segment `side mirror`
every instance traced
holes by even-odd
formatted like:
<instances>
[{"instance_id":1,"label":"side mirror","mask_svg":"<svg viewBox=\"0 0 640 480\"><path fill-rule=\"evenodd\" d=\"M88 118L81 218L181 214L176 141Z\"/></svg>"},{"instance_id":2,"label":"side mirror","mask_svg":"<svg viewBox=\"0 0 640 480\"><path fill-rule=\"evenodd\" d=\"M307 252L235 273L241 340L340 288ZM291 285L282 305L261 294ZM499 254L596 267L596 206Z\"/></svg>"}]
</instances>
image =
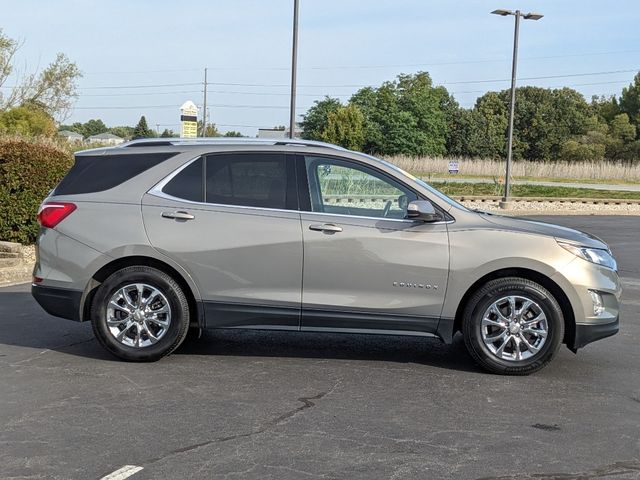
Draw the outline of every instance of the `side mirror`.
<instances>
[{"instance_id":1,"label":"side mirror","mask_svg":"<svg viewBox=\"0 0 640 480\"><path fill-rule=\"evenodd\" d=\"M407 211L406 218L410 219L421 220L425 222L434 222L442 220L442 218L440 214L436 212L435 208L433 206L429 201L421 200L416 200L409 203L407 207Z\"/></svg>"}]
</instances>

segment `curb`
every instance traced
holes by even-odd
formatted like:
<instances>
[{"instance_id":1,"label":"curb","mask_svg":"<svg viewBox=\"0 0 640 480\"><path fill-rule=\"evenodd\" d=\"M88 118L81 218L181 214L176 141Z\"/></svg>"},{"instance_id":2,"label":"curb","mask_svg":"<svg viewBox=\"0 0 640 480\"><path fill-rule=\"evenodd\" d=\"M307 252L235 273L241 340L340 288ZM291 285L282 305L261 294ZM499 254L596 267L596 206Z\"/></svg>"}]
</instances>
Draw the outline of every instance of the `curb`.
<instances>
[{"instance_id":1,"label":"curb","mask_svg":"<svg viewBox=\"0 0 640 480\"><path fill-rule=\"evenodd\" d=\"M0 269L0 287L4 287L31 282L34 264L23 264L18 266Z\"/></svg>"},{"instance_id":2,"label":"curb","mask_svg":"<svg viewBox=\"0 0 640 480\"><path fill-rule=\"evenodd\" d=\"M509 201L514 203L523 202L550 202L564 204L579 204L612 205L640 205L640 199L623 199L601 198L578 198L556 197L510 197ZM487 196L465 195L452 195L451 197L458 201L469 201L490 202L501 201L503 196Z\"/></svg>"}]
</instances>

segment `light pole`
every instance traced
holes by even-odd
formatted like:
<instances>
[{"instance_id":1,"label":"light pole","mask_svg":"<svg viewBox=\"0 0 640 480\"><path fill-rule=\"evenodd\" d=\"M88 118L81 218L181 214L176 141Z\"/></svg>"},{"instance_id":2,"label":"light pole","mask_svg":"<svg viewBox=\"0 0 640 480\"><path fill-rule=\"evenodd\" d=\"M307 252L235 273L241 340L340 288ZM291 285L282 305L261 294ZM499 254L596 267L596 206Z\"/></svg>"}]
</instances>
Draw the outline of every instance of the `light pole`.
<instances>
[{"instance_id":1,"label":"light pole","mask_svg":"<svg viewBox=\"0 0 640 480\"><path fill-rule=\"evenodd\" d=\"M491 13L502 16L515 15L514 43L513 48L512 71L509 115L507 156L505 176L505 180L504 195L500 204L500 208L505 209L509 208L510 178L510 171L512 159L513 133L515 102L516 76L517 66L518 41L520 18L531 20L539 20L544 15L531 12L527 13L523 13L519 10L514 11L502 9L491 11Z\"/></svg>"},{"instance_id":2,"label":"light pole","mask_svg":"<svg viewBox=\"0 0 640 480\"><path fill-rule=\"evenodd\" d=\"M293 25L292 54L291 83L290 114L290 127L289 138L293 139L295 130L296 92L297 55L298 29L298 22L299 0L294 0Z\"/></svg>"}]
</instances>

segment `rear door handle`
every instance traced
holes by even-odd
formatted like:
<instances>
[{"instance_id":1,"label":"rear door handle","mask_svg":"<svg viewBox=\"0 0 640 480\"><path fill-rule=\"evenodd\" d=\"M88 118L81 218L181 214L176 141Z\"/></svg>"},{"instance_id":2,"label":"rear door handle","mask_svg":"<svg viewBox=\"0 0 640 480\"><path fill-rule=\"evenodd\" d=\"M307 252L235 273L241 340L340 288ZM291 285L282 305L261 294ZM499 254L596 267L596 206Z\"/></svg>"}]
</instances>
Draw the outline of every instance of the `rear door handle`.
<instances>
[{"instance_id":1,"label":"rear door handle","mask_svg":"<svg viewBox=\"0 0 640 480\"><path fill-rule=\"evenodd\" d=\"M165 218L175 219L182 220L191 220L195 218L195 216L185 211L176 211L172 212L162 212L161 216Z\"/></svg>"},{"instance_id":2,"label":"rear door handle","mask_svg":"<svg viewBox=\"0 0 640 480\"><path fill-rule=\"evenodd\" d=\"M341 232L343 231L342 227L332 224L313 224L309 226L309 229L315 231L321 231L327 233L336 233Z\"/></svg>"}]
</instances>

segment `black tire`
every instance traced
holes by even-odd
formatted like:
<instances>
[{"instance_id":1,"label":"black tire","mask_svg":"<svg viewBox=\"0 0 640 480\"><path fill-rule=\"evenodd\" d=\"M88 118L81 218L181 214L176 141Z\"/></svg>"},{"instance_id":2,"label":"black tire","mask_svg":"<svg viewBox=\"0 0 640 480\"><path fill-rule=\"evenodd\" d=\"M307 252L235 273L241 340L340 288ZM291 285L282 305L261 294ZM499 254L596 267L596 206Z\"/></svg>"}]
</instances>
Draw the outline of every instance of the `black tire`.
<instances>
[{"instance_id":1,"label":"black tire","mask_svg":"<svg viewBox=\"0 0 640 480\"><path fill-rule=\"evenodd\" d=\"M465 344L471 356L485 369L493 373L509 375L526 375L540 370L550 362L559 350L564 334L564 320L562 311L557 301L549 291L542 286L530 280L517 277L506 277L490 281L478 290L469 300L465 309L462 328ZM546 315L548 332L546 339L540 350L529 358L521 360L506 360L499 357L491 351L482 339L482 318L489 307L500 299L511 295L524 297L534 301Z\"/></svg>"},{"instance_id":2,"label":"black tire","mask_svg":"<svg viewBox=\"0 0 640 480\"><path fill-rule=\"evenodd\" d=\"M107 278L98 288L93 300L91 310L91 322L95 336L104 348L117 357L126 361L145 362L156 361L174 351L184 340L189 330L190 312L187 298L179 285L172 277L157 269L145 266L130 266L117 271ZM155 344L143 347L132 347L119 342L110 332L107 325L107 305L112 296L121 288L131 283L144 283L158 289L166 298L171 308L171 321L165 333Z\"/></svg>"}]
</instances>

